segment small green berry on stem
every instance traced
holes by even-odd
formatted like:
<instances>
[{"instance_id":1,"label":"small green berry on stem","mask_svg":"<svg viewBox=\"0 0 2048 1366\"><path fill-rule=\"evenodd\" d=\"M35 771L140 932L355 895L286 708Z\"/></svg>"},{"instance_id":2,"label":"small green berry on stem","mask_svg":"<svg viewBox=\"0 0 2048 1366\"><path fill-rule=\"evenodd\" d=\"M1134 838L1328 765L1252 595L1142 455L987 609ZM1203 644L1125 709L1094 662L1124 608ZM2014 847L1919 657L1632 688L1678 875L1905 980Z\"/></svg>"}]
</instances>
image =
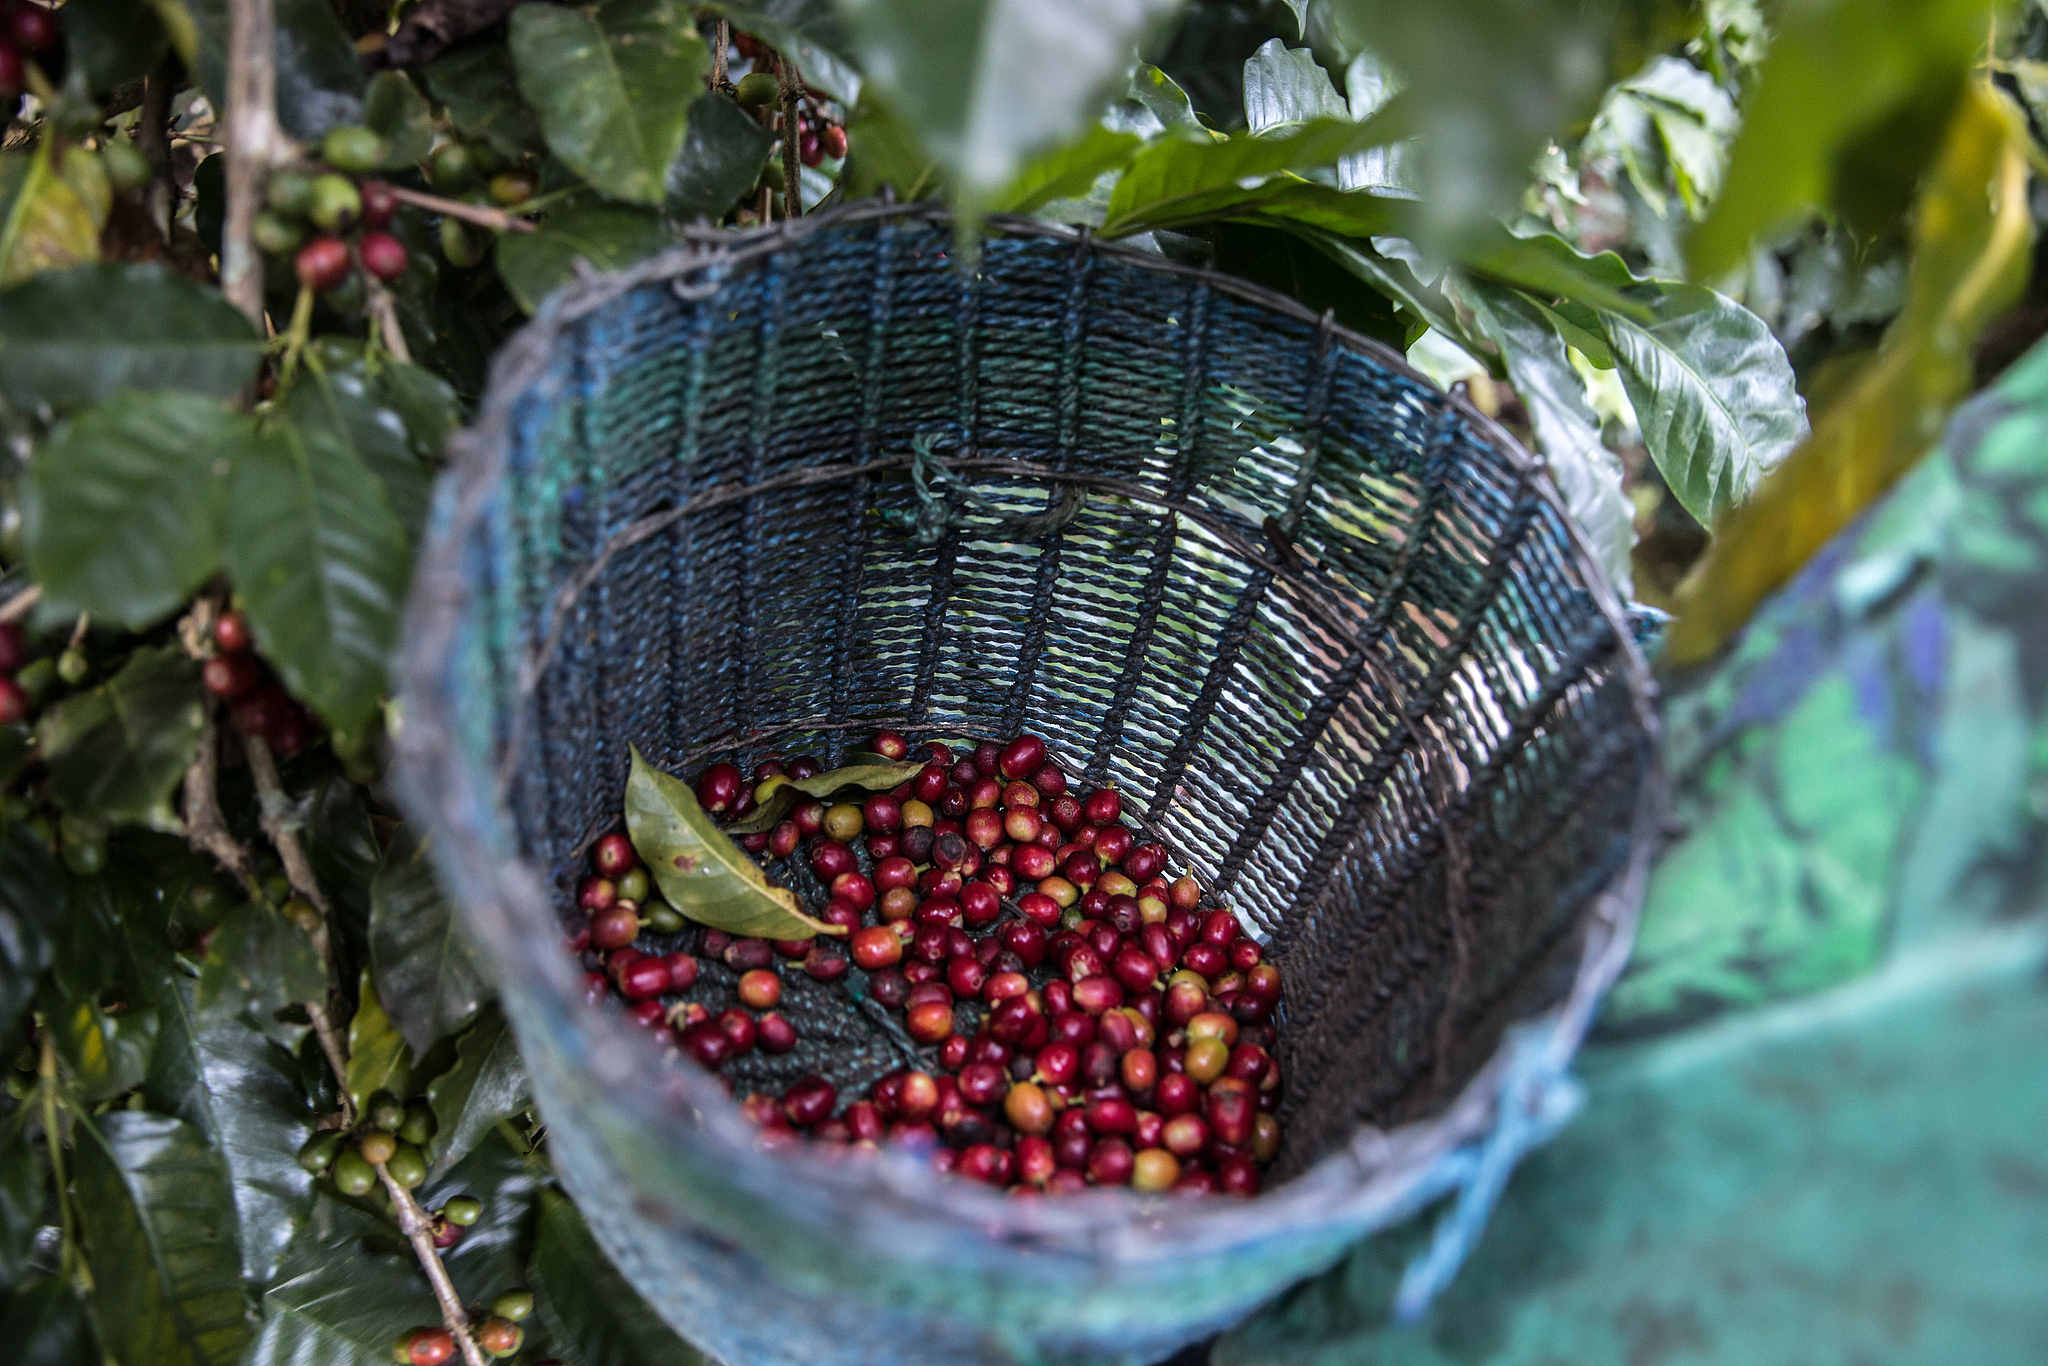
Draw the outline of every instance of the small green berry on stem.
<instances>
[{"instance_id":1,"label":"small green berry on stem","mask_svg":"<svg viewBox=\"0 0 2048 1366\"><path fill-rule=\"evenodd\" d=\"M474 1225L481 1216L483 1209L482 1203L474 1197L462 1195L450 1198L443 1206L440 1212L441 1216L452 1223L465 1227Z\"/></svg>"}]
</instances>

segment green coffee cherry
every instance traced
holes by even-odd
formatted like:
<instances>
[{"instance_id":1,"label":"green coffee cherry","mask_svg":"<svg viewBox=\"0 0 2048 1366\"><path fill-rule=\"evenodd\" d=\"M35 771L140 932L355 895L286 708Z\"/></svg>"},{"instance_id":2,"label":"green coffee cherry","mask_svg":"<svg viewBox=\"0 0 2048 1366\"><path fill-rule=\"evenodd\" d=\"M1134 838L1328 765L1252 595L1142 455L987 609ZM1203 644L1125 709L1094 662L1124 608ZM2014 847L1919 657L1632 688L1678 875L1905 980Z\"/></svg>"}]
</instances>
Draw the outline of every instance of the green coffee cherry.
<instances>
[{"instance_id":1,"label":"green coffee cherry","mask_svg":"<svg viewBox=\"0 0 2048 1366\"><path fill-rule=\"evenodd\" d=\"M330 370L348 370L363 358L363 343L355 338L334 334L325 334L310 340L309 350L322 366Z\"/></svg>"},{"instance_id":2,"label":"green coffee cherry","mask_svg":"<svg viewBox=\"0 0 2048 1366\"><path fill-rule=\"evenodd\" d=\"M355 1149L345 1148L336 1154L330 1169L336 1188L345 1195L359 1197L366 1195L377 1185L377 1175L372 1165Z\"/></svg>"},{"instance_id":3,"label":"green coffee cherry","mask_svg":"<svg viewBox=\"0 0 2048 1366\"><path fill-rule=\"evenodd\" d=\"M481 1216L483 1209L481 1202L471 1196L456 1196L447 1201L440 1212L443 1217L453 1224L464 1227L474 1225Z\"/></svg>"},{"instance_id":4,"label":"green coffee cherry","mask_svg":"<svg viewBox=\"0 0 2048 1366\"><path fill-rule=\"evenodd\" d=\"M448 143L434 150L430 159L431 176L436 188L447 194L459 194L474 184L477 177L477 166L469 150L458 143Z\"/></svg>"},{"instance_id":5,"label":"green coffee cherry","mask_svg":"<svg viewBox=\"0 0 2048 1366\"><path fill-rule=\"evenodd\" d=\"M649 890L649 880L645 868L636 867L617 877L615 884L615 896L642 904L646 901Z\"/></svg>"},{"instance_id":6,"label":"green coffee cherry","mask_svg":"<svg viewBox=\"0 0 2048 1366\"><path fill-rule=\"evenodd\" d=\"M264 899L274 905L282 905L292 894L289 883L285 877L280 874L274 874L265 878L262 884Z\"/></svg>"},{"instance_id":7,"label":"green coffee cherry","mask_svg":"<svg viewBox=\"0 0 2048 1366\"><path fill-rule=\"evenodd\" d=\"M365 174L382 166L387 151L384 141L374 131L359 125L342 125L329 130L322 142L322 157L331 166L340 171Z\"/></svg>"},{"instance_id":8,"label":"green coffee cherry","mask_svg":"<svg viewBox=\"0 0 2048 1366\"><path fill-rule=\"evenodd\" d=\"M405 1122L405 1107L388 1091L380 1090L372 1095L364 1105L364 1119L374 1128L396 1131Z\"/></svg>"},{"instance_id":9,"label":"green coffee cherry","mask_svg":"<svg viewBox=\"0 0 2048 1366\"><path fill-rule=\"evenodd\" d=\"M257 215L252 228L253 240L260 251L267 255L283 255L295 252L305 239L304 231L296 224L276 213L265 211Z\"/></svg>"},{"instance_id":10,"label":"green coffee cherry","mask_svg":"<svg viewBox=\"0 0 2048 1366\"><path fill-rule=\"evenodd\" d=\"M493 176L489 188L490 197L498 204L508 207L516 206L532 198L538 187L537 178L530 172L522 170L508 170Z\"/></svg>"},{"instance_id":11,"label":"green coffee cherry","mask_svg":"<svg viewBox=\"0 0 2048 1366\"><path fill-rule=\"evenodd\" d=\"M354 223L361 213L361 196L353 182L341 175L325 174L315 179L308 215L316 226L330 232L342 231Z\"/></svg>"},{"instance_id":12,"label":"green coffee cherry","mask_svg":"<svg viewBox=\"0 0 2048 1366\"><path fill-rule=\"evenodd\" d=\"M107 141L100 151L101 162L110 182L116 190L127 191L139 188L149 181L152 171L149 161L132 142L117 137Z\"/></svg>"},{"instance_id":13,"label":"green coffee cherry","mask_svg":"<svg viewBox=\"0 0 2048 1366\"><path fill-rule=\"evenodd\" d=\"M680 931L686 924L685 918L674 908L659 897L641 904L640 915L643 927L657 933L667 934Z\"/></svg>"},{"instance_id":14,"label":"green coffee cherry","mask_svg":"<svg viewBox=\"0 0 2048 1366\"><path fill-rule=\"evenodd\" d=\"M17 1101L24 1100L35 1091L38 1079L34 1075L15 1072L8 1075L5 1085L6 1094Z\"/></svg>"},{"instance_id":15,"label":"green coffee cherry","mask_svg":"<svg viewBox=\"0 0 2048 1366\"><path fill-rule=\"evenodd\" d=\"M31 661L20 669L15 680L32 701L38 702L57 684L56 662L48 657L43 657Z\"/></svg>"},{"instance_id":16,"label":"green coffee cherry","mask_svg":"<svg viewBox=\"0 0 2048 1366\"><path fill-rule=\"evenodd\" d=\"M272 174L266 186L266 202L272 211L289 216L302 216L312 208L314 178L295 171L284 170Z\"/></svg>"},{"instance_id":17,"label":"green coffee cherry","mask_svg":"<svg viewBox=\"0 0 2048 1366\"><path fill-rule=\"evenodd\" d=\"M778 193L782 192L787 184L782 159L778 156L771 156L764 166L761 178L762 182Z\"/></svg>"},{"instance_id":18,"label":"green coffee cherry","mask_svg":"<svg viewBox=\"0 0 2048 1366\"><path fill-rule=\"evenodd\" d=\"M394 1134L382 1128L375 1128L361 1134L358 1139L357 1148L364 1160L372 1164L389 1163L398 1149L399 1144Z\"/></svg>"},{"instance_id":19,"label":"green coffee cherry","mask_svg":"<svg viewBox=\"0 0 2048 1366\"><path fill-rule=\"evenodd\" d=\"M534 1307L534 1297L530 1291L523 1289L513 1289L502 1293L491 1302L490 1310L492 1314L514 1322L521 1322L532 1314Z\"/></svg>"},{"instance_id":20,"label":"green coffee cherry","mask_svg":"<svg viewBox=\"0 0 2048 1366\"><path fill-rule=\"evenodd\" d=\"M428 1168L424 1153L416 1145L400 1142L394 1153L385 1163L386 1170L399 1185L409 1190L414 1189L424 1183Z\"/></svg>"},{"instance_id":21,"label":"green coffee cherry","mask_svg":"<svg viewBox=\"0 0 2048 1366\"><path fill-rule=\"evenodd\" d=\"M75 685L83 680L89 671L89 661L83 649L73 647L65 649L59 657L56 667L59 676L65 683Z\"/></svg>"},{"instance_id":22,"label":"green coffee cherry","mask_svg":"<svg viewBox=\"0 0 2048 1366\"><path fill-rule=\"evenodd\" d=\"M306 1171L316 1174L326 1170L333 1162L340 1151L343 1135L338 1131L325 1131L314 1135L298 1151L298 1162Z\"/></svg>"},{"instance_id":23,"label":"green coffee cherry","mask_svg":"<svg viewBox=\"0 0 2048 1366\"><path fill-rule=\"evenodd\" d=\"M742 78L736 85L735 92L740 104L752 106L768 105L777 101L780 94L780 83L773 73L762 71L755 71Z\"/></svg>"},{"instance_id":24,"label":"green coffee cherry","mask_svg":"<svg viewBox=\"0 0 2048 1366\"><path fill-rule=\"evenodd\" d=\"M443 255L452 266L464 269L475 266L483 259L483 248L477 237L463 221L452 217L444 217L440 223L439 234Z\"/></svg>"},{"instance_id":25,"label":"green coffee cherry","mask_svg":"<svg viewBox=\"0 0 2048 1366\"><path fill-rule=\"evenodd\" d=\"M406 1104L404 1111L405 1118L398 1130L399 1137L406 1142L417 1145L429 1142L438 1130L437 1117L429 1104L423 1100L416 1100Z\"/></svg>"}]
</instances>

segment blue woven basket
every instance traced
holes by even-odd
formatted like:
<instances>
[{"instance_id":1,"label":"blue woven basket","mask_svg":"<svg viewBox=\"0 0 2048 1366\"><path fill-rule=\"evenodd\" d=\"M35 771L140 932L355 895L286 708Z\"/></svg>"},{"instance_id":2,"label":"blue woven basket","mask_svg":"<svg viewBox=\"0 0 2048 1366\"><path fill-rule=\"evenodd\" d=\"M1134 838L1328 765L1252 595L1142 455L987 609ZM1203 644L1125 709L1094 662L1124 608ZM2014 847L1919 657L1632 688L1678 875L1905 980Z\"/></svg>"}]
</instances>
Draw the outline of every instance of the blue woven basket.
<instances>
[{"instance_id":1,"label":"blue woven basket","mask_svg":"<svg viewBox=\"0 0 2048 1366\"><path fill-rule=\"evenodd\" d=\"M705 235L653 262L561 291L510 348L441 488L408 619L399 777L515 1022L560 1174L613 1259L680 1332L730 1363L1149 1362L1209 1333L1438 1195L1461 1193L1402 1294L1410 1311L1451 1273L1517 1156L1570 1113L1569 1062L1600 996L1625 960L1662 795L1649 686L1619 609L1535 463L1486 418L1428 386L1390 352L1257 288L1034 223L998 221L971 271L953 260L951 225L927 210L865 206L748 234ZM810 750L834 761L882 722L918 735L1041 734L1075 771L1120 784L1133 808L1269 947L1289 985L1278 1051L1289 1082L1283 1154L1257 1200L1168 1200L1111 1192L1024 1203L935 1175L904 1153L764 1152L716 1079L659 1049L613 1009L588 1007L561 932L586 849L617 821L630 744L667 769Z\"/></svg>"}]
</instances>

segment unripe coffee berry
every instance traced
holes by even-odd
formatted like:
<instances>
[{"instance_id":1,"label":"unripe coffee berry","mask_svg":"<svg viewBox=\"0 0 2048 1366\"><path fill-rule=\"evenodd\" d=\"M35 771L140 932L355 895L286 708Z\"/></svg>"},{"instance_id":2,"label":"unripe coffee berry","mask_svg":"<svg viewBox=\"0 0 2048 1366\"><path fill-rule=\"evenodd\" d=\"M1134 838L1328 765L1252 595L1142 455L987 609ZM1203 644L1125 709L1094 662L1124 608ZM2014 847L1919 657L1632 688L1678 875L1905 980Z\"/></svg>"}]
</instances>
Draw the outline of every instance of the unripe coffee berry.
<instances>
[{"instance_id":1,"label":"unripe coffee berry","mask_svg":"<svg viewBox=\"0 0 2048 1366\"><path fill-rule=\"evenodd\" d=\"M766 1010L774 1008L779 1002L782 994L782 981L776 973L768 969L755 969L742 974L737 987L737 994L744 1004L756 1010Z\"/></svg>"},{"instance_id":2,"label":"unripe coffee berry","mask_svg":"<svg viewBox=\"0 0 2048 1366\"><path fill-rule=\"evenodd\" d=\"M481 1216L483 1208L481 1202L470 1196L456 1196L446 1201L440 1212L442 1217L457 1225L467 1227L475 1224Z\"/></svg>"},{"instance_id":3,"label":"unripe coffee berry","mask_svg":"<svg viewBox=\"0 0 2048 1366\"><path fill-rule=\"evenodd\" d=\"M393 1133L380 1129L372 1129L362 1134L358 1139L357 1148L363 1159L372 1164L386 1162L396 1153L398 1141Z\"/></svg>"},{"instance_id":4,"label":"unripe coffee berry","mask_svg":"<svg viewBox=\"0 0 2048 1366\"><path fill-rule=\"evenodd\" d=\"M1136 1190L1151 1192L1165 1191L1171 1188L1180 1176L1180 1164L1174 1154L1162 1148L1153 1147L1141 1150L1134 1156L1131 1183Z\"/></svg>"}]
</instances>

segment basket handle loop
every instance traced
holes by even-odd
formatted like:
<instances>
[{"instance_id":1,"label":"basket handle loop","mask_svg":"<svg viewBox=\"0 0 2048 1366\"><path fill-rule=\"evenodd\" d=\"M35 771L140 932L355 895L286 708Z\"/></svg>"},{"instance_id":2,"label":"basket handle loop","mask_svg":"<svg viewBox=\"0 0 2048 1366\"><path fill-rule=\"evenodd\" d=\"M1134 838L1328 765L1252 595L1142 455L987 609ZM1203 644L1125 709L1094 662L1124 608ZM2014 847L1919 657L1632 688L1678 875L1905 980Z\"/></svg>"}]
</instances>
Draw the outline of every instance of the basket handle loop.
<instances>
[{"instance_id":1,"label":"basket handle loop","mask_svg":"<svg viewBox=\"0 0 2048 1366\"><path fill-rule=\"evenodd\" d=\"M1032 542L1063 527L1082 511L1087 502L1086 489L1073 483L1063 486L1059 499L1044 512L1026 515L1010 514L977 493L938 456L936 431L919 431L912 439L912 477L917 503L915 511L883 509L878 514L887 529L909 535L915 544L929 548L957 532L971 532L975 539L1014 542ZM967 515L969 509L983 514L983 519L971 520Z\"/></svg>"},{"instance_id":2,"label":"basket handle loop","mask_svg":"<svg viewBox=\"0 0 2048 1366\"><path fill-rule=\"evenodd\" d=\"M1494 1128L1480 1140L1446 1155L1438 1170L1446 1188L1457 1189L1456 1200L1438 1222L1428 1247L1409 1263L1395 1297L1394 1318L1407 1325L1419 1319L1436 1296L1449 1285L1478 1240L1517 1162L1527 1153L1551 1139L1584 1105L1584 1087L1567 1071L1569 1054L1553 1047L1553 1028L1538 1024L1515 1029L1510 1041L1511 1055L1499 1093Z\"/></svg>"}]
</instances>

